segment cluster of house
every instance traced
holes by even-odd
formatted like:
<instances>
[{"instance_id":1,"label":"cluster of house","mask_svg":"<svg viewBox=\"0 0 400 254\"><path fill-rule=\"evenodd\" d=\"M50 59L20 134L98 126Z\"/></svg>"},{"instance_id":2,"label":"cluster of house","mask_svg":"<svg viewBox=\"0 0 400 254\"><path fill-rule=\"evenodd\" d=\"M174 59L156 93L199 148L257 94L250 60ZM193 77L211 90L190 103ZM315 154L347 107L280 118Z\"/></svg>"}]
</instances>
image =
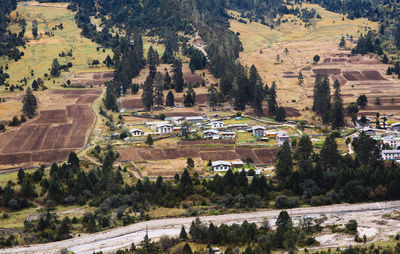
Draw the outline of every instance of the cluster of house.
<instances>
[{"instance_id":1,"label":"cluster of house","mask_svg":"<svg viewBox=\"0 0 400 254\"><path fill-rule=\"evenodd\" d=\"M289 141L290 137L287 133L286 131L278 130L268 130L263 126L254 126L250 129L249 129L253 134L253 136L258 138L261 140L277 139L278 145L283 145L284 142Z\"/></svg>"}]
</instances>

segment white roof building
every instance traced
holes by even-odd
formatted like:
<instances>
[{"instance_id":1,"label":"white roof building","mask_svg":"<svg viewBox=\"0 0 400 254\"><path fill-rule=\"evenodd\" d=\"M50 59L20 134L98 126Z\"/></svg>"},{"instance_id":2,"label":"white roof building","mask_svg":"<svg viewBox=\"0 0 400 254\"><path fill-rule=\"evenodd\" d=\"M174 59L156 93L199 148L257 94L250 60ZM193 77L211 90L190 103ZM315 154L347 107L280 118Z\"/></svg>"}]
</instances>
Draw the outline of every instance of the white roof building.
<instances>
[{"instance_id":1,"label":"white roof building","mask_svg":"<svg viewBox=\"0 0 400 254\"><path fill-rule=\"evenodd\" d=\"M155 129L158 135L159 134L167 134L172 132L173 126L169 124L163 124L165 123L156 125Z\"/></svg>"},{"instance_id":2,"label":"white roof building","mask_svg":"<svg viewBox=\"0 0 400 254\"><path fill-rule=\"evenodd\" d=\"M219 134L222 139L234 139L236 136L235 132L220 132Z\"/></svg>"},{"instance_id":3,"label":"white roof building","mask_svg":"<svg viewBox=\"0 0 400 254\"><path fill-rule=\"evenodd\" d=\"M224 127L224 122L222 121L212 121L211 123L211 127L215 129L222 128Z\"/></svg>"},{"instance_id":4,"label":"white roof building","mask_svg":"<svg viewBox=\"0 0 400 254\"><path fill-rule=\"evenodd\" d=\"M216 161L212 162L212 163L211 167L213 171L220 172L224 172L228 171L232 167L231 163L226 161L223 161L219 160L221 161Z\"/></svg>"},{"instance_id":5,"label":"white roof building","mask_svg":"<svg viewBox=\"0 0 400 254\"><path fill-rule=\"evenodd\" d=\"M203 133L203 135L205 139L209 138L218 139L219 137L219 132L216 130L211 129L209 130L205 130Z\"/></svg>"},{"instance_id":6,"label":"white roof building","mask_svg":"<svg viewBox=\"0 0 400 254\"><path fill-rule=\"evenodd\" d=\"M400 162L400 150L382 150L381 155L383 160L389 160L393 161Z\"/></svg>"},{"instance_id":7,"label":"white roof building","mask_svg":"<svg viewBox=\"0 0 400 254\"><path fill-rule=\"evenodd\" d=\"M186 117L185 120L190 123L200 123L204 120L203 116L188 116L190 117Z\"/></svg>"},{"instance_id":8,"label":"white roof building","mask_svg":"<svg viewBox=\"0 0 400 254\"><path fill-rule=\"evenodd\" d=\"M144 135L144 131L143 131L139 129L134 128L134 129L129 130L129 132L130 132L132 136L142 136Z\"/></svg>"}]
</instances>

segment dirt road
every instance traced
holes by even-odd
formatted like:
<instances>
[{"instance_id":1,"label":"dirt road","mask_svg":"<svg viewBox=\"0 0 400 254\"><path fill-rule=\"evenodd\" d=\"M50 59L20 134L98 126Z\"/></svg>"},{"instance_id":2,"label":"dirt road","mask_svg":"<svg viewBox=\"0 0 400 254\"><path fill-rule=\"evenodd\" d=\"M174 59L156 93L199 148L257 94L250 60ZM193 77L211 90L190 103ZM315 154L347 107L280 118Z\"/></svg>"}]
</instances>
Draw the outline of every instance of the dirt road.
<instances>
[{"instance_id":1,"label":"dirt road","mask_svg":"<svg viewBox=\"0 0 400 254\"><path fill-rule=\"evenodd\" d=\"M17 247L5 249L1 249L0 253L56 253L61 249L65 248L76 253L93 253L93 251L101 251L106 252L113 251L119 248L129 248L132 241L137 244L143 239L147 225L149 238L157 238L163 235L179 235L181 225L188 227L195 218L191 217L189 218L176 218L155 220L133 224L128 226L92 234L83 234L79 237L53 243ZM394 201L390 202L384 202L357 204L349 205L345 204L317 207L291 209L287 210L295 221L302 217L318 217L324 214L327 218L326 224L342 224L351 219L356 219L359 224L359 234L367 236L369 240L376 240L387 239L388 235L393 235L400 231L400 221L383 218L382 215L398 210L400 210L400 201ZM238 214L231 214L215 216L204 216L199 218L204 222L212 222L217 225L223 223L239 223L245 220L252 222L261 222L263 218L268 218L272 226L280 211L278 210L267 210L257 212ZM322 246L343 246L351 243L353 237L340 236L327 232L317 236Z\"/></svg>"}]
</instances>

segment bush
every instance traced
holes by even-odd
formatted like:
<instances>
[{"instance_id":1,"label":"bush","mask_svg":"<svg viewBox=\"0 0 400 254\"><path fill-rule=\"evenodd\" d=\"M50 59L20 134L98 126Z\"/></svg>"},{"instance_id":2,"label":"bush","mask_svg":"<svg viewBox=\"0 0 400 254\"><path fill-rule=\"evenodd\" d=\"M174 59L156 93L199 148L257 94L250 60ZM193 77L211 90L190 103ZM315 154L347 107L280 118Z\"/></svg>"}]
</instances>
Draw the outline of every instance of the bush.
<instances>
[{"instance_id":1,"label":"bush","mask_svg":"<svg viewBox=\"0 0 400 254\"><path fill-rule=\"evenodd\" d=\"M358 224L357 221L352 219L353 220L351 220L345 225L346 229L349 233L356 233L357 231Z\"/></svg>"},{"instance_id":2,"label":"bush","mask_svg":"<svg viewBox=\"0 0 400 254\"><path fill-rule=\"evenodd\" d=\"M8 203L8 207L12 210L17 210L21 208L21 206L17 200L13 199L11 199Z\"/></svg>"},{"instance_id":3,"label":"bush","mask_svg":"<svg viewBox=\"0 0 400 254\"><path fill-rule=\"evenodd\" d=\"M278 196L275 200L275 208L280 209L294 208L299 206L299 202L297 198L290 197L284 196L286 195L280 195L282 196Z\"/></svg>"}]
</instances>

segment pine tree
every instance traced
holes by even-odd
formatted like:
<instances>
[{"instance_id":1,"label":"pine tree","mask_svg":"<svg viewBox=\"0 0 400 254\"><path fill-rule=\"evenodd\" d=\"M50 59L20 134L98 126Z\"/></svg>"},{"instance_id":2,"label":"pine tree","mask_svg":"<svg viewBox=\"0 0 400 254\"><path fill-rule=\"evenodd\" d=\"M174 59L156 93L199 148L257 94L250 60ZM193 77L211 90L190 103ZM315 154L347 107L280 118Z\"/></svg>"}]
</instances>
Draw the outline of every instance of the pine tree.
<instances>
[{"instance_id":1,"label":"pine tree","mask_svg":"<svg viewBox=\"0 0 400 254\"><path fill-rule=\"evenodd\" d=\"M32 85L32 89L35 91L37 91L39 87L38 84L39 83L35 80L33 80Z\"/></svg>"},{"instance_id":2,"label":"pine tree","mask_svg":"<svg viewBox=\"0 0 400 254\"><path fill-rule=\"evenodd\" d=\"M32 22L32 34L35 39L37 38L38 34L38 24L36 19L35 18Z\"/></svg>"},{"instance_id":3,"label":"pine tree","mask_svg":"<svg viewBox=\"0 0 400 254\"><path fill-rule=\"evenodd\" d=\"M332 134L326 138L322 148L320 152L320 156L322 165L325 169L331 169L336 168L339 163L341 156L337 148L337 144L335 140L335 136Z\"/></svg>"},{"instance_id":4,"label":"pine tree","mask_svg":"<svg viewBox=\"0 0 400 254\"><path fill-rule=\"evenodd\" d=\"M186 231L184 226L182 226L179 237L181 240L187 240L188 238Z\"/></svg>"},{"instance_id":5,"label":"pine tree","mask_svg":"<svg viewBox=\"0 0 400 254\"><path fill-rule=\"evenodd\" d=\"M153 79L149 76L148 75L144 84L143 84L142 103L145 109L145 110L150 111L154 104L153 90L154 92L153 83Z\"/></svg>"},{"instance_id":6,"label":"pine tree","mask_svg":"<svg viewBox=\"0 0 400 254\"><path fill-rule=\"evenodd\" d=\"M51 72L50 72L52 77L57 77L59 76L61 72L59 63L56 57L55 59L53 59L52 67L51 68Z\"/></svg>"},{"instance_id":7,"label":"pine tree","mask_svg":"<svg viewBox=\"0 0 400 254\"><path fill-rule=\"evenodd\" d=\"M334 86L335 90L333 99L332 100L332 120L331 118L332 124L332 129L339 129L343 127L344 127L345 122L344 121L344 116L343 101L342 96L340 92L340 84L337 79L336 81L335 79Z\"/></svg>"},{"instance_id":8,"label":"pine tree","mask_svg":"<svg viewBox=\"0 0 400 254\"><path fill-rule=\"evenodd\" d=\"M217 90L214 85L211 85L208 89L208 98L209 106L213 109L215 109L219 102L219 96Z\"/></svg>"},{"instance_id":9,"label":"pine tree","mask_svg":"<svg viewBox=\"0 0 400 254\"><path fill-rule=\"evenodd\" d=\"M155 80L155 103L159 108L163 105L164 95L163 90L164 92L164 87L162 77L162 75L159 71L156 75Z\"/></svg>"},{"instance_id":10,"label":"pine tree","mask_svg":"<svg viewBox=\"0 0 400 254\"><path fill-rule=\"evenodd\" d=\"M261 77L260 77L256 68L253 63L253 65L250 68L250 72L249 76L248 87L247 86L248 96L249 102L252 102L256 99L253 97L257 96L257 90L256 92L257 87L256 87L261 81L261 85L262 87ZM259 99L258 97L257 99Z\"/></svg>"},{"instance_id":11,"label":"pine tree","mask_svg":"<svg viewBox=\"0 0 400 254\"><path fill-rule=\"evenodd\" d=\"M148 146L152 146L154 142L152 137L153 136L149 134L146 139L145 144L150 145Z\"/></svg>"},{"instance_id":12,"label":"pine tree","mask_svg":"<svg viewBox=\"0 0 400 254\"><path fill-rule=\"evenodd\" d=\"M330 90L328 77L325 75L317 75L316 77L314 89L314 95L313 110L322 117L323 123L327 123L330 120L331 116L330 112L331 106L330 99Z\"/></svg>"},{"instance_id":13,"label":"pine tree","mask_svg":"<svg viewBox=\"0 0 400 254\"><path fill-rule=\"evenodd\" d=\"M310 160L313 150L313 146L311 141L308 135L303 135L299 141L297 147L295 154L295 158L300 162L306 162Z\"/></svg>"},{"instance_id":14,"label":"pine tree","mask_svg":"<svg viewBox=\"0 0 400 254\"><path fill-rule=\"evenodd\" d=\"M167 89L171 89L172 87L171 82L171 78L168 71L165 72L164 83L164 88Z\"/></svg>"},{"instance_id":15,"label":"pine tree","mask_svg":"<svg viewBox=\"0 0 400 254\"><path fill-rule=\"evenodd\" d=\"M290 145L288 141L285 141L283 145L278 152L276 160L276 167L275 165L276 171L276 175L278 179L282 182L284 182L287 177L292 173L293 169L292 153L291 150Z\"/></svg>"},{"instance_id":16,"label":"pine tree","mask_svg":"<svg viewBox=\"0 0 400 254\"><path fill-rule=\"evenodd\" d=\"M183 91L184 83L182 68L182 63L180 60L176 60L174 63L173 68L174 73L173 77L174 85L176 92L181 92Z\"/></svg>"},{"instance_id":17,"label":"pine tree","mask_svg":"<svg viewBox=\"0 0 400 254\"><path fill-rule=\"evenodd\" d=\"M186 95L184 97L184 106L187 107L191 107L195 105L196 95L192 86L191 85L187 91Z\"/></svg>"},{"instance_id":18,"label":"pine tree","mask_svg":"<svg viewBox=\"0 0 400 254\"><path fill-rule=\"evenodd\" d=\"M344 37L342 35L339 45L339 47L345 47L346 46L346 42Z\"/></svg>"},{"instance_id":19,"label":"pine tree","mask_svg":"<svg viewBox=\"0 0 400 254\"><path fill-rule=\"evenodd\" d=\"M284 107L281 106L277 108L276 113L275 120L279 122L281 122L285 121L286 117L286 111Z\"/></svg>"},{"instance_id":20,"label":"pine tree","mask_svg":"<svg viewBox=\"0 0 400 254\"><path fill-rule=\"evenodd\" d=\"M276 100L276 85L275 81L273 81L270 90L269 88L269 93L267 98L268 106L268 111L270 115L275 115L276 111L278 107Z\"/></svg>"},{"instance_id":21,"label":"pine tree","mask_svg":"<svg viewBox=\"0 0 400 254\"><path fill-rule=\"evenodd\" d=\"M25 115L29 117L27 118L33 118L36 114L37 102L35 97L32 92L31 88L28 87L28 88L25 95L23 99L23 108L22 110Z\"/></svg>"},{"instance_id":22,"label":"pine tree","mask_svg":"<svg viewBox=\"0 0 400 254\"><path fill-rule=\"evenodd\" d=\"M175 103L174 102L174 94L170 91L169 91L166 98L166 106L170 107L174 107Z\"/></svg>"},{"instance_id":23,"label":"pine tree","mask_svg":"<svg viewBox=\"0 0 400 254\"><path fill-rule=\"evenodd\" d=\"M113 110L111 111L117 112L118 110L117 100L115 92L115 86L116 86L115 82L107 82L107 84L106 97L104 102L105 106L108 110Z\"/></svg>"},{"instance_id":24,"label":"pine tree","mask_svg":"<svg viewBox=\"0 0 400 254\"><path fill-rule=\"evenodd\" d=\"M254 89L254 94L253 98L252 105L254 112L257 116L262 116L263 114L263 110L262 105L264 100L264 96L263 85L260 79L258 79Z\"/></svg>"}]
</instances>

